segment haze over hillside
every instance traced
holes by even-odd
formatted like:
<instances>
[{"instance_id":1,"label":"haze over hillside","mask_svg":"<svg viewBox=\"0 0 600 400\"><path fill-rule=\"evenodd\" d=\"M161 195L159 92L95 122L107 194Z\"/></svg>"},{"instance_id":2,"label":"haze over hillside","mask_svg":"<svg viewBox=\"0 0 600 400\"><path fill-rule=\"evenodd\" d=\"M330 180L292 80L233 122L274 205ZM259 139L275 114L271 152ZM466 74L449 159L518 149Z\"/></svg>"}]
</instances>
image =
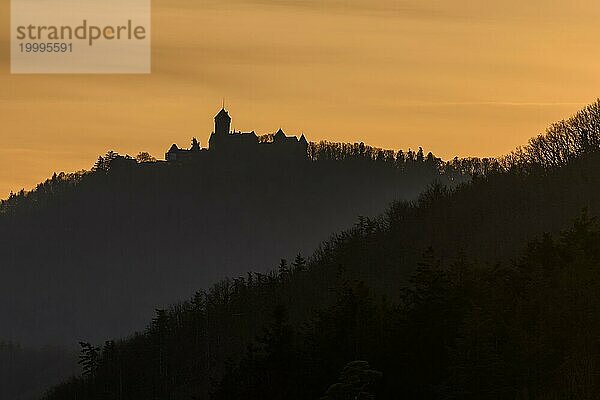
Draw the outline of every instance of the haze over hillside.
<instances>
[{"instance_id":1,"label":"haze over hillside","mask_svg":"<svg viewBox=\"0 0 600 400\"><path fill-rule=\"evenodd\" d=\"M215 128L220 151L202 149L195 140L188 151L173 145L167 155L168 162L157 162L143 153L136 160L110 152L98 160L92 172L55 175L32 192L15 195L0 205L1 251L8 262L2 288L5 336L33 344L82 340L97 343L149 326L147 330L122 343L108 342L97 356L93 345L83 348L88 361L100 356L107 367L99 381L111 386L113 371L133 368L122 388L135 397L160 397L168 393L206 397L216 390L226 399L233 387L226 382L249 373L242 350L260 334L279 305L288 311L293 330L336 301L336 296L358 281L394 301L410 287L410 278L427 248L433 248L440 262L467 255L494 263L503 263L523 250L527 241L546 231L558 232L584 209L595 216L600 208L598 174L599 101L567 120L552 125L545 134L531 139L528 144L499 159L457 159L446 163L425 152L384 151L360 144L306 143L283 134L263 137ZM9 343L0 353L15 366L30 365L30 370L9 369L10 397L35 392L30 376L39 376L37 390L69 372L69 356L46 352L22 351ZM95 391L89 367L84 379L62 386L55 394L63 399ZM327 361L329 370L313 377L318 392L349 354L342 353ZM196 292L191 303L162 308ZM330 233L348 226L360 216L353 227L322 242ZM228 358L241 362L232 370L224 370ZM48 375L44 360L51 360L58 368ZM201 290L224 276L241 277L221 281L206 291ZM381 212L391 200L392 204L380 218L364 218ZM117 369L109 367L116 358L122 364ZM470 176L470 184L453 187ZM308 262L296 254L313 254ZM263 338L258 342L268 345L271 339ZM278 265L276 273L263 274ZM280 262L282 256L295 262ZM347 332L345 341L356 333Z\"/></svg>"},{"instance_id":2,"label":"haze over hillside","mask_svg":"<svg viewBox=\"0 0 600 400\"><path fill-rule=\"evenodd\" d=\"M321 143L298 147L298 139L281 134L259 139L253 132L243 135L229 130L230 117L222 110L217 119L210 150L201 149L196 142L190 150L171 149L169 162L138 162L112 153L100 159L92 173L55 175L32 192L14 196L2 204L0 219L0 257L3 261L3 278L0 284L0 338L36 345L51 344L73 345L80 339L98 340L109 335L126 335L144 327L155 308L184 298L224 277L244 274L250 269L263 272L275 266L282 257L292 257L300 252L308 254L333 232L349 227L357 215L377 215L393 200L413 199L432 182L460 179L461 173L443 174L440 160L419 152L398 153L371 148L362 144L348 145Z\"/></svg>"},{"instance_id":3,"label":"haze over hillside","mask_svg":"<svg viewBox=\"0 0 600 400\"><path fill-rule=\"evenodd\" d=\"M600 102L596 102L567 120L552 125L545 134L532 138L528 144L499 159L463 160L475 174L472 181L452 189L436 183L413 202L395 202L377 218L359 218L353 227L322 243L309 260L298 256L267 274L254 274L222 280L207 290L200 290L189 300L157 311L145 331L128 338L99 344L81 343L82 374L53 389L46 398L52 400L117 398L146 399L320 399L383 398L470 399L583 399L600 397L600 382L597 374L600 322L600 224L596 218L600 213Z\"/></svg>"}]
</instances>

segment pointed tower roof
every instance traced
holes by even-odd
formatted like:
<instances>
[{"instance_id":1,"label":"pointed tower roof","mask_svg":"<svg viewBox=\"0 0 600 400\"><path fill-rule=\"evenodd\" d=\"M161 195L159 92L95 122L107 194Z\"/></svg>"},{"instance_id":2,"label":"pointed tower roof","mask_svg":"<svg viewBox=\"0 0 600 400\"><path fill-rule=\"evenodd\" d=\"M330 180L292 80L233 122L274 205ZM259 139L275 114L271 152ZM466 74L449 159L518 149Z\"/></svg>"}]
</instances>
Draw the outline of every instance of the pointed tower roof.
<instances>
[{"instance_id":1,"label":"pointed tower roof","mask_svg":"<svg viewBox=\"0 0 600 400\"><path fill-rule=\"evenodd\" d=\"M304 143L308 143L306 138L304 134L302 134L299 140L299 142Z\"/></svg>"},{"instance_id":2,"label":"pointed tower roof","mask_svg":"<svg viewBox=\"0 0 600 400\"><path fill-rule=\"evenodd\" d=\"M231 118L228 113L223 107L215 117L215 120L220 120L231 121Z\"/></svg>"},{"instance_id":3,"label":"pointed tower roof","mask_svg":"<svg viewBox=\"0 0 600 400\"><path fill-rule=\"evenodd\" d=\"M280 139L281 138L285 138L286 136L283 130L281 128L275 133L274 138Z\"/></svg>"}]
</instances>

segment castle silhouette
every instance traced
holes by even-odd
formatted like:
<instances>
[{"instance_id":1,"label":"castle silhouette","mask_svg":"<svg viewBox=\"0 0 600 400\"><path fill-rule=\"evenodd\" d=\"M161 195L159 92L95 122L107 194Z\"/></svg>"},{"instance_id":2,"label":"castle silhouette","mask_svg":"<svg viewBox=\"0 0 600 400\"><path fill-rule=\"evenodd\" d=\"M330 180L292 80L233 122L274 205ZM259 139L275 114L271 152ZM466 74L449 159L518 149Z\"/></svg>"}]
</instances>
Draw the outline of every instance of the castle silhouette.
<instances>
[{"instance_id":1,"label":"castle silhouette","mask_svg":"<svg viewBox=\"0 0 600 400\"><path fill-rule=\"evenodd\" d=\"M187 162L197 160L210 154L221 157L250 158L255 157L268 158L307 159L308 143L303 133L299 139L295 136L286 136L282 129L271 135L258 136L254 131L249 132L231 131L231 118L226 110L222 108L215 117L215 129L210 136L208 149L203 149L197 139L193 137L190 149L180 149L176 144L172 145L165 155L165 159L169 162Z\"/></svg>"}]
</instances>

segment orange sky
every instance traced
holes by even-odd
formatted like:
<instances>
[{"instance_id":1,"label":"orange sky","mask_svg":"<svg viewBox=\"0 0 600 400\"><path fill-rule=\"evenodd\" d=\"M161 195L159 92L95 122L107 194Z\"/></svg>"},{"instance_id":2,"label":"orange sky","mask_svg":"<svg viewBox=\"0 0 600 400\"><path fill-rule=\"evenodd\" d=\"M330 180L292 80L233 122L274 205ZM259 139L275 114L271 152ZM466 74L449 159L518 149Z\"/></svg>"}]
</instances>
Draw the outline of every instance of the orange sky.
<instances>
[{"instance_id":1,"label":"orange sky","mask_svg":"<svg viewBox=\"0 0 600 400\"><path fill-rule=\"evenodd\" d=\"M566 117L600 95L599 3L594 0L562 1L390 0L153 0L153 73L149 75L9 75L9 1L0 0L0 198L21 188L30 188L56 171L72 171L90 167L98 155L110 149L134 155L145 150L161 159L172 142L187 146L194 135L205 145L222 98L226 98L235 129L254 130L262 134L282 128L289 134L305 132L309 140L364 141L375 146L406 149L421 146L444 158L471 155L487 156L503 154L544 129L550 122Z\"/></svg>"}]
</instances>

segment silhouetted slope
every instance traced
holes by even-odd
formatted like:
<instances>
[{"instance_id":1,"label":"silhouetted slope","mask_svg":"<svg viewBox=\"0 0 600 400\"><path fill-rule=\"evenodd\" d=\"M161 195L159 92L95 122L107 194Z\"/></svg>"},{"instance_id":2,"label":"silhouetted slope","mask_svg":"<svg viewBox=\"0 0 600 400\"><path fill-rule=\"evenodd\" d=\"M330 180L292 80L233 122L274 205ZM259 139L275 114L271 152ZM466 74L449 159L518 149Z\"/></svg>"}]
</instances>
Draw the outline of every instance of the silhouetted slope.
<instances>
[{"instance_id":1,"label":"silhouetted slope","mask_svg":"<svg viewBox=\"0 0 600 400\"><path fill-rule=\"evenodd\" d=\"M106 345L97 364L83 376L61 386L51 393L49 399L87 398L197 398L296 399L323 397L329 399L355 397L361 389L351 383L362 382L363 395L378 393L382 398L551 398L595 398L600 387L592 367L597 364L600 305L597 269L600 244L599 227L584 216L557 241L548 236L530 243L533 238L568 227L584 208L593 215L600 213L598 118L599 102L562 124L553 125L548 132L505 158L474 163L481 176L453 191L436 184L415 202L395 202L383 216L373 219L363 218L352 228L323 243L307 264L301 257L290 263L282 262L275 272L224 280L207 291L199 291L192 300L158 312L146 331L129 339ZM517 264L509 261L520 254L526 254Z\"/></svg>"},{"instance_id":2,"label":"silhouetted slope","mask_svg":"<svg viewBox=\"0 0 600 400\"><path fill-rule=\"evenodd\" d=\"M596 365L599 361L600 294L600 225L584 216L577 219L570 229L554 238L549 235L530 243L518 262L492 266L462 258L450 263L440 262L432 252L425 253L412 279L412 284L399 293L399 302L390 302L361 284L347 283L339 286L335 301L301 326L293 325L285 318L284 307L276 307L263 333L243 352L240 360L229 365L212 398L218 399L301 399L312 398L335 399L371 398L478 399L574 399L599 398L600 388ZM195 391L179 392L187 385L172 385L164 392L158 391L156 397L184 398ZM82 386L94 393L88 379Z\"/></svg>"},{"instance_id":3,"label":"silhouetted slope","mask_svg":"<svg viewBox=\"0 0 600 400\"><path fill-rule=\"evenodd\" d=\"M2 205L0 217L0 255L3 278L0 282L0 337L30 344L74 344L80 339L98 340L109 335L125 335L143 327L156 306L168 304L226 276L245 273L249 269L265 271L274 266L281 257L312 251L330 232L348 227L357 215L373 215L382 211L391 200L413 198L434 180L446 181L449 175L440 173L438 161L413 154L409 163L378 159L375 153L342 160L331 159L337 152L325 153L316 161L251 160L208 157L189 165L170 163L119 163L101 162L95 172L69 176L55 176L31 193L14 196Z\"/></svg>"},{"instance_id":4,"label":"silhouetted slope","mask_svg":"<svg viewBox=\"0 0 600 400\"><path fill-rule=\"evenodd\" d=\"M594 152L580 157L563 167L535 172L495 174L450 192L437 186L421 196L417 203L395 203L382 218L360 220L355 227L324 243L307 265L299 258L294 264L282 264L275 273L223 281L206 292L198 292L192 301L158 313L145 333L119 343L109 352L118 364L109 363L112 372L101 366L94 376L116 398L207 398L213 390L218 398L282 398L314 398L325 391L345 364L356 359L368 359L372 367L383 372L385 399L400 393L417 398L511 398L527 384L511 381L526 378L522 371L530 367L539 372L543 365L534 360L542 349L534 349L514 369L479 378L488 384L474 385L469 381L478 368L493 368L493 364L480 365L483 360L469 358L472 344L465 344L463 336L477 327L470 321L485 318L468 304L483 304L491 319L504 302L516 313L520 307L540 307L539 296L550 296L553 288L521 287L536 278L544 252L540 243L520 271L513 271L508 259L525 250L528 237L568 226L585 206L593 215L600 211L597 170L600 165L600 154ZM579 246L568 241L552 250L561 254L557 274L567 274L571 267L583 274L562 293L565 302L588 277L587 272L597 261L597 254L574 262ZM100 388L88 379L75 381L58 389L50 399L98 398ZM493 342L497 334L510 345L525 347L538 334L538 327L524 337L508 332L504 337L496 319L484 339ZM497 275L486 265L474 267L459 254L477 254L481 260L502 260L507 269ZM502 368L525 352L512 355L504 347L493 350L485 349L488 364L498 357ZM570 353L556 349L559 361L549 362L554 375L565 364ZM526 329L527 321L506 311L504 318L517 329ZM589 249L598 248L596 227L586 240L574 235L573 241L585 240ZM512 295L506 287L514 287L525 303L507 303ZM551 322L569 313L542 315ZM416 289L407 284L420 263L421 270L413 279ZM116 373L129 377L117 387ZM547 285L554 285L559 276L549 274ZM549 334L543 338L548 347L556 337ZM429 246L435 247L435 253L423 256ZM541 391L540 379L530 384ZM447 266L454 265L450 275L445 275ZM568 332L569 322L559 326ZM278 309L285 310L286 318L280 316Z\"/></svg>"}]
</instances>

